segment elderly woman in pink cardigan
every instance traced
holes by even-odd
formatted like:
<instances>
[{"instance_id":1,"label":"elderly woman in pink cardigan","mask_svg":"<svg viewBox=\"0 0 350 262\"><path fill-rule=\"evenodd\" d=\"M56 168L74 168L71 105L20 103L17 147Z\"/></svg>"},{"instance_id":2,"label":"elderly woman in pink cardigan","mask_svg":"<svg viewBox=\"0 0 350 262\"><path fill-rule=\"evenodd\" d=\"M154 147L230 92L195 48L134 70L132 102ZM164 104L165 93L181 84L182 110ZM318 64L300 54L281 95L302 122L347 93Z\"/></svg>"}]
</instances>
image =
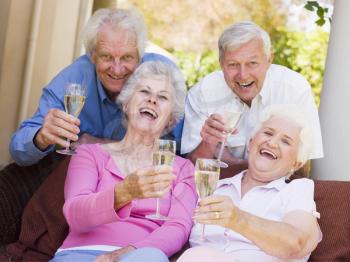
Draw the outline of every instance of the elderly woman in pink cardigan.
<instances>
[{"instance_id":1,"label":"elderly woman in pink cardigan","mask_svg":"<svg viewBox=\"0 0 350 262\"><path fill-rule=\"evenodd\" d=\"M121 141L105 144L93 144L80 146L70 163L65 184L65 202L63 210L70 229L68 235L63 244L56 253L52 261L168 261L168 257L178 251L187 242L192 225L192 217L197 199L194 183L194 167L189 160L176 156L173 166L152 166L152 152L154 141L173 127L183 114L185 91L185 84L179 71L173 66L159 62L144 62L128 80L118 97L118 101L121 105L125 114L127 129L126 135ZM160 213L169 217L167 221L148 220L145 216L155 212L157 197L160 197Z\"/></svg>"}]
</instances>

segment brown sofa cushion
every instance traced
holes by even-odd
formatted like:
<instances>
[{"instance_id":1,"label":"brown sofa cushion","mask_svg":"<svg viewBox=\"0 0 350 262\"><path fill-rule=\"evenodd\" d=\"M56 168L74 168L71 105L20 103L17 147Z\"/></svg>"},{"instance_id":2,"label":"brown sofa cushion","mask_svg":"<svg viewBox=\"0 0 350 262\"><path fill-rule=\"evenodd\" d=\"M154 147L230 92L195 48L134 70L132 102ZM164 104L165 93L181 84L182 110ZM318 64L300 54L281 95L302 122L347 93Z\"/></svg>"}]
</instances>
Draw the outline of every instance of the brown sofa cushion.
<instances>
[{"instance_id":1,"label":"brown sofa cushion","mask_svg":"<svg viewBox=\"0 0 350 262\"><path fill-rule=\"evenodd\" d=\"M66 174L70 158L66 156L40 186L28 203L23 213L20 236L18 241L6 246L6 256L14 261L48 261L60 246L68 233L68 226L63 215L62 209L64 201L64 193L63 191ZM3 257L0 257L0 261L3 261Z\"/></svg>"},{"instance_id":2,"label":"brown sofa cushion","mask_svg":"<svg viewBox=\"0 0 350 262\"><path fill-rule=\"evenodd\" d=\"M323 239L319 244L314 252L312 253L309 261L350 261L350 181L319 181L315 180L315 198L317 209L321 215L319 222L323 235Z\"/></svg>"}]
</instances>

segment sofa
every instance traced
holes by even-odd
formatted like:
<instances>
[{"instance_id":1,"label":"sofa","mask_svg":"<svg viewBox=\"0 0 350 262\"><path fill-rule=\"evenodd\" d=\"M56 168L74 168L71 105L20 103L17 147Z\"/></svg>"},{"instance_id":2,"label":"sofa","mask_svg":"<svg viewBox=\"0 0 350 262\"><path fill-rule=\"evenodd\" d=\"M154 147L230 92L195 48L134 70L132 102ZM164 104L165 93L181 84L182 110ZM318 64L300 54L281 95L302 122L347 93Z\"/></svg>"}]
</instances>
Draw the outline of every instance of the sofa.
<instances>
[{"instance_id":1,"label":"sofa","mask_svg":"<svg viewBox=\"0 0 350 262\"><path fill-rule=\"evenodd\" d=\"M22 216L20 234L13 237L19 240L5 247L5 243L0 243L2 250L0 253L0 261L46 261L51 257L62 242L68 231L68 227L64 221L62 210L64 200L62 187L64 183L65 175L69 160L68 157L58 164L54 170L45 180L35 193L27 205ZM321 215L319 222L323 235L323 239L312 253L310 257L309 261L350 261L350 181L321 181L315 180L315 198L317 209ZM172 257L170 261L176 261L176 258L188 247L188 243L184 248ZM18 230L13 230L14 234L18 234Z\"/></svg>"}]
</instances>

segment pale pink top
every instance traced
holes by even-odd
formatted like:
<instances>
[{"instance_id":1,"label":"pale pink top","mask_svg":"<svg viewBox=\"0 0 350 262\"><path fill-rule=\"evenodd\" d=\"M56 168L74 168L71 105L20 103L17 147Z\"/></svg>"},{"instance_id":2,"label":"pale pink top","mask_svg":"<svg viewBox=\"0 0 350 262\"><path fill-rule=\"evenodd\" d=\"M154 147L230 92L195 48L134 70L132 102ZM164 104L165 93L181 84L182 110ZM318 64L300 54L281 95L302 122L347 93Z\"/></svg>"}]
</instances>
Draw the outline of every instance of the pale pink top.
<instances>
[{"instance_id":1,"label":"pale pink top","mask_svg":"<svg viewBox=\"0 0 350 262\"><path fill-rule=\"evenodd\" d=\"M222 195L229 196L238 208L259 217L275 221L282 221L283 217L290 212L297 210L302 210L315 216L319 215L316 210L316 205L314 199L314 181L304 178L292 180L289 184L285 183L285 177L273 181L265 185L257 186L253 188L241 198L241 182L245 172L244 170L241 173L233 177L218 181L218 186L214 193L216 195ZM238 261L280 262L281 260L276 257L268 255L248 239L232 230L227 230L221 226L211 225L206 225L205 234L209 241L206 245L229 254ZM200 242L201 224L197 224L193 227L190 239L191 246L204 245ZM307 261L309 255L304 258L292 260L297 262ZM322 240L321 232L319 232L320 236L319 242Z\"/></svg>"},{"instance_id":2,"label":"pale pink top","mask_svg":"<svg viewBox=\"0 0 350 262\"><path fill-rule=\"evenodd\" d=\"M64 214L69 225L70 231L61 248L69 248L79 246L104 245L122 247L131 245L137 248L146 247L155 247L163 251L166 255L170 256L179 250L187 241L192 225L192 217L197 198L194 181L194 167L190 161L177 156L173 164L174 172L177 177L174 181L169 192L160 201L161 214L169 216L169 220L165 222L153 221L145 218L145 215L155 213L156 199L142 199L133 201L116 212L114 208L114 186L122 181L124 176L118 168L109 153L98 144L79 146L77 155L73 156L69 165L65 186L65 203L63 209Z\"/></svg>"}]
</instances>

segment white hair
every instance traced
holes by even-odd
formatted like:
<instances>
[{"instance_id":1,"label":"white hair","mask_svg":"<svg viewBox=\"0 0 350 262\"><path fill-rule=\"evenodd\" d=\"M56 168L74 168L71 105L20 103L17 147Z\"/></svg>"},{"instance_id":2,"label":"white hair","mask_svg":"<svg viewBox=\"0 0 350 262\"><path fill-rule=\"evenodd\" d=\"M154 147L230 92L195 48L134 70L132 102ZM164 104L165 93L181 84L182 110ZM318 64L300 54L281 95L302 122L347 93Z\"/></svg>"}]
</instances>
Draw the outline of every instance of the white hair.
<instances>
[{"instance_id":1,"label":"white hair","mask_svg":"<svg viewBox=\"0 0 350 262\"><path fill-rule=\"evenodd\" d=\"M221 60L223 56L226 51L233 51L252 40L252 39L257 38L262 40L265 53L268 57L271 53L271 41L268 33L256 24L250 21L243 21L232 25L224 30L220 37L218 41L219 56L219 60Z\"/></svg>"},{"instance_id":2,"label":"white hair","mask_svg":"<svg viewBox=\"0 0 350 262\"><path fill-rule=\"evenodd\" d=\"M169 83L174 90L175 97L174 102L174 106L172 110L172 115L175 121L172 126L170 126L163 132L165 133L169 132L175 125L178 121L182 119L184 115L184 107L186 92L186 87L184 79L179 69L178 69L173 65L164 62L158 61L149 61L141 64L133 73L128 79L125 84L122 90L115 101L122 106L127 104L131 98L137 86L141 83L144 78L160 77Z\"/></svg>"},{"instance_id":3,"label":"white hair","mask_svg":"<svg viewBox=\"0 0 350 262\"><path fill-rule=\"evenodd\" d=\"M310 124L306 116L306 113L301 110L300 107L294 104L278 104L274 105L271 105L265 108L261 114L258 122L251 134L251 138L255 135L262 126L264 122L268 121L272 116L287 118L298 125L301 129L299 136L300 141L298 150L297 161L303 164L310 158L310 154L312 145L311 129Z\"/></svg>"},{"instance_id":4,"label":"white hair","mask_svg":"<svg viewBox=\"0 0 350 262\"><path fill-rule=\"evenodd\" d=\"M98 33L102 27L107 24L111 26L116 29L122 29L130 31L131 33L135 35L140 60L144 53L145 48L147 43L147 32L146 27L142 18L140 14L136 10L130 9L131 10L112 8L98 9L91 17L85 27L83 31L82 36L85 48L87 53L92 54L96 47Z\"/></svg>"}]
</instances>

